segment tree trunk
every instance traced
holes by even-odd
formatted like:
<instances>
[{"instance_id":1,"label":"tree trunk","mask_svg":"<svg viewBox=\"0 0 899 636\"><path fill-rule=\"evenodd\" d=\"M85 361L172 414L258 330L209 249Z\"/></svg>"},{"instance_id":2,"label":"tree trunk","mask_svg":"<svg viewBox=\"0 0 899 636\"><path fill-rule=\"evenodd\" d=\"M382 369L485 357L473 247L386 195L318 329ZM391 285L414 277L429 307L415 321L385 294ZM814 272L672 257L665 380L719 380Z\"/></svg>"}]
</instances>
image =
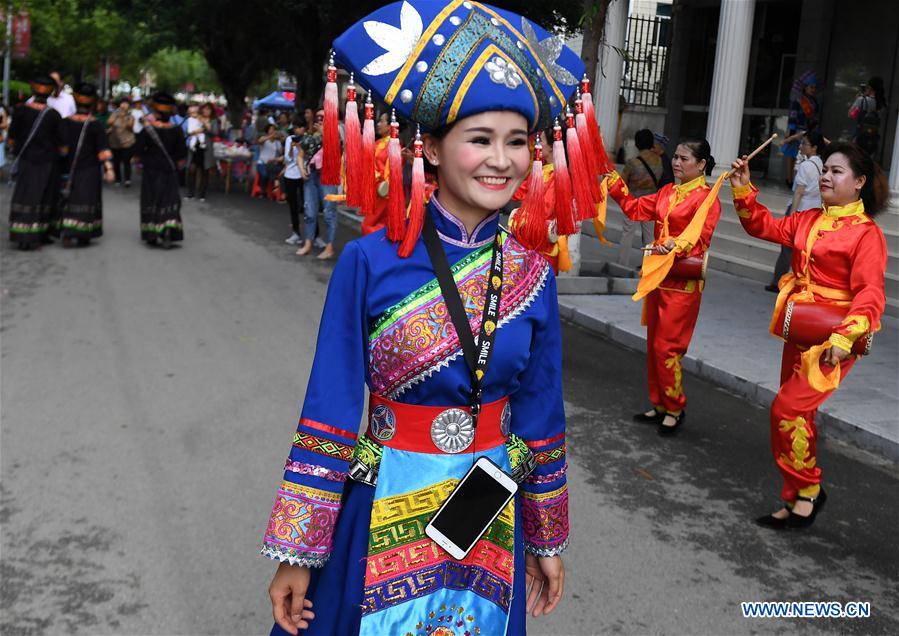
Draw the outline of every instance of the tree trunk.
<instances>
[{"instance_id":1,"label":"tree trunk","mask_svg":"<svg viewBox=\"0 0 899 636\"><path fill-rule=\"evenodd\" d=\"M603 40L609 4L613 1L625 1L623 0L584 0L584 25L581 58L585 65L585 72L591 83L595 85L599 54L599 48Z\"/></svg>"},{"instance_id":2,"label":"tree trunk","mask_svg":"<svg viewBox=\"0 0 899 636\"><path fill-rule=\"evenodd\" d=\"M297 82L295 104L298 112L307 107L314 110L319 108L325 82L322 72L322 61L311 58L298 65L294 72Z\"/></svg>"},{"instance_id":3,"label":"tree trunk","mask_svg":"<svg viewBox=\"0 0 899 636\"><path fill-rule=\"evenodd\" d=\"M228 103L227 108L228 117L232 127L239 128L242 116L246 106L246 96L247 88L239 86L228 86L223 84L222 89Z\"/></svg>"}]
</instances>

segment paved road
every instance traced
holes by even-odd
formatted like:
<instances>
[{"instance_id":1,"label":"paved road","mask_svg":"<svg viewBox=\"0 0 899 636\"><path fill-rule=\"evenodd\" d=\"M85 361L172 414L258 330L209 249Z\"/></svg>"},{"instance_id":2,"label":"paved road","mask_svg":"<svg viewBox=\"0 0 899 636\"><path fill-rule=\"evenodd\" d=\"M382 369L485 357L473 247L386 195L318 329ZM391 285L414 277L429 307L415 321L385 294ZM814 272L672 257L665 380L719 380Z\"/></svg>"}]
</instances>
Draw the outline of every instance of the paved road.
<instances>
[{"instance_id":1,"label":"paved road","mask_svg":"<svg viewBox=\"0 0 899 636\"><path fill-rule=\"evenodd\" d=\"M302 398L330 265L296 259L282 240L287 235L286 208L236 195L185 205L186 243L166 253L137 242L137 191L107 190L106 236L91 248L67 250L54 246L29 254L14 252L2 241L2 460L0 630L3 634L262 634L270 624L266 589L274 566L256 554ZM567 557L569 595L557 614L531 624L533 634L662 633L899 633L896 467L830 441L820 450L831 500L813 532L803 535L767 534L747 521L775 504L777 477L768 457L766 413L689 376L690 418L681 437L661 441L651 428L630 423L629 414L643 405L641 357L569 326L565 330L565 383L570 432L573 542ZM740 618L740 600L871 601L872 618L852 620L752 620ZM8 190L2 189L0 210L8 207Z\"/></svg>"}]
</instances>

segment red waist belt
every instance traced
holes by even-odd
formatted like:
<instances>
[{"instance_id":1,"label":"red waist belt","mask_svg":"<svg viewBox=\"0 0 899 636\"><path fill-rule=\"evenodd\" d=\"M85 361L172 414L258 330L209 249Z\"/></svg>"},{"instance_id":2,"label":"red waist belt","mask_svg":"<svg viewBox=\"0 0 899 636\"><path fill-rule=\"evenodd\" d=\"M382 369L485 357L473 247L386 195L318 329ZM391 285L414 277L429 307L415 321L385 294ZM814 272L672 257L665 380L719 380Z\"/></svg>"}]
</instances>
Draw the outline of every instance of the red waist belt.
<instances>
[{"instance_id":1,"label":"red waist belt","mask_svg":"<svg viewBox=\"0 0 899 636\"><path fill-rule=\"evenodd\" d=\"M393 401L372 393L369 400L369 418L367 435L379 443L391 448L422 453L447 454L485 450L504 444L509 434L511 411L507 397L481 406L476 428L468 407L455 407L412 405Z\"/></svg>"}]
</instances>

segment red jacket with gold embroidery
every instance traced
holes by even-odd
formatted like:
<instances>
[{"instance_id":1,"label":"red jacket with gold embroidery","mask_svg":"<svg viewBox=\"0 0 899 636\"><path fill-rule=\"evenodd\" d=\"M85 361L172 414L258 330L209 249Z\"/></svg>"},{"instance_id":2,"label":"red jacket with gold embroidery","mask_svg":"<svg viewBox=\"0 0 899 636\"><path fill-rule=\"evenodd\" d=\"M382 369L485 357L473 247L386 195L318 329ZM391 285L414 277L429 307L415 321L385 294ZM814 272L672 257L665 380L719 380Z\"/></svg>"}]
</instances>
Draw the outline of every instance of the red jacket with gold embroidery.
<instances>
[{"instance_id":1,"label":"red jacket with gold embroidery","mask_svg":"<svg viewBox=\"0 0 899 636\"><path fill-rule=\"evenodd\" d=\"M775 218L766 207L757 202L758 189L751 185L733 189L735 208L743 226L750 235L792 248L792 274L796 282L796 291L805 288L814 293L815 302L833 302L844 291L849 305L847 316L842 325L835 330L830 342L847 350L861 334L879 329L880 318L885 306L884 277L887 261L887 249L882 231L865 212L861 200L847 206L816 208L797 212L787 217Z\"/></svg>"},{"instance_id":2,"label":"red jacket with gold embroidery","mask_svg":"<svg viewBox=\"0 0 899 636\"><path fill-rule=\"evenodd\" d=\"M682 185L666 184L655 193L637 197L631 195L624 181L614 172L609 183L609 193L621 208L623 213L632 220L643 222L650 221L655 222L654 236L657 241L662 237L667 222L667 235L676 239L684 230L693 218L694 214L711 189L701 177ZM682 252L678 253L677 257L702 256L708 249L721 212L720 203L716 200L710 208L698 242ZM669 279L665 280L664 287L683 288L688 281Z\"/></svg>"}]
</instances>

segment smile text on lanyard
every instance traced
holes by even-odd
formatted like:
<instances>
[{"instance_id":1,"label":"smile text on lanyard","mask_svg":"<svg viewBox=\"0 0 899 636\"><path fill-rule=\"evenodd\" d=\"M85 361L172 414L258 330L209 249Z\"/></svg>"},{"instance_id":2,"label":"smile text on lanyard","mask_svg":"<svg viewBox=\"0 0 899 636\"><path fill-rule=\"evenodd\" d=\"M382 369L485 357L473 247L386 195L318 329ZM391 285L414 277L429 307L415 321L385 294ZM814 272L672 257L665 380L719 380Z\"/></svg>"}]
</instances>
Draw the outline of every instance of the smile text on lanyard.
<instances>
[{"instance_id":1,"label":"smile text on lanyard","mask_svg":"<svg viewBox=\"0 0 899 636\"><path fill-rule=\"evenodd\" d=\"M471 392L469 405L472 418L472 424L476 428L482 400L482 384L492 352L495 335L498 324L503 272L503 251L501 247L502 238L499 226L492 248L491 266L486 286L485 304L480 326L477 345L472 334L470 324L443 248L430 214L426 214L423 230L423 238L446 305L461 344L464 358L471 374Z\"/></svg>"}]
</instances>

